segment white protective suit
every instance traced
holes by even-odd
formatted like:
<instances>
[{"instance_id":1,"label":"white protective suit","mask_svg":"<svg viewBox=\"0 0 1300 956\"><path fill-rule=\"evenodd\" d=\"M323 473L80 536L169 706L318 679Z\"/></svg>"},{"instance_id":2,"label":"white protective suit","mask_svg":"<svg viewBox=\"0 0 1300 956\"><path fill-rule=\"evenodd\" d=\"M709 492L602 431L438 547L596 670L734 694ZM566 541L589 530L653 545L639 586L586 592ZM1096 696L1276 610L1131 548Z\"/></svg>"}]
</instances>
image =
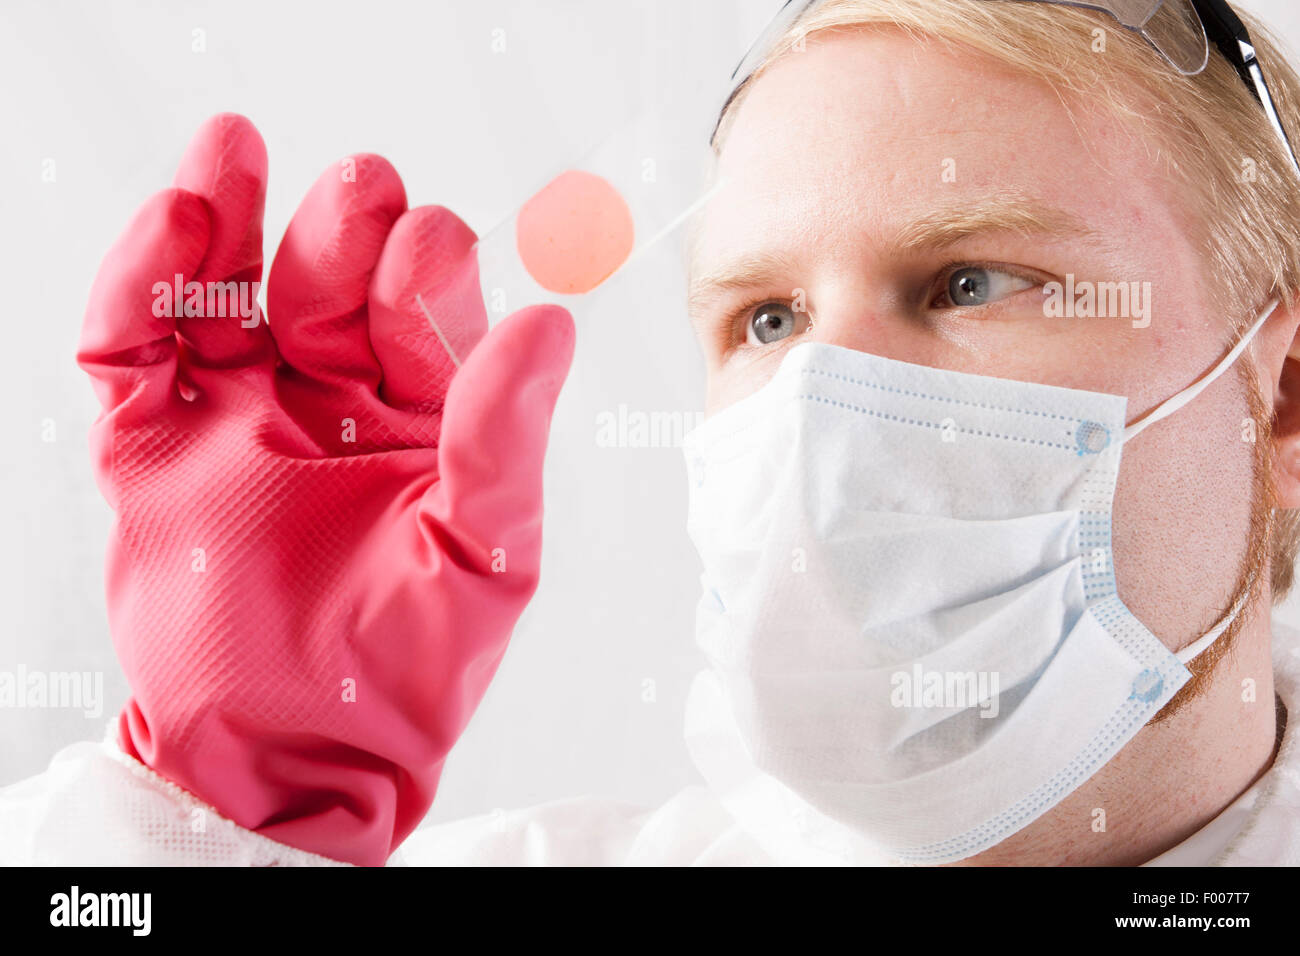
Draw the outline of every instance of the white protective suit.
<instances>
[{"instance_id":1,"label":"white protective suit","mask_svg":"<svg viewBox=\"0 0 1300 956\"><path fill-rule=\"evenodd\" d=\"M655 811L596 797L561 800L518 811L494 813L418 829L389 861L390 865L794 865L849 862L888 865L888 860L841 859L808 821L817 814L792 803L790 793L747 768L731 749L710 746L710 715L688 715L688 746L710 786L690 785ZM0 863L12 865L345 865L274 842L239 826L119 750L111 736L102 743L79 742L58 752L45 772L0 790ZM1146 864L1150 866L1221 865L1225 866L1300 865L1300 632L1273 622L1275 691L1290 718L1274 764L1249 790L1193 836Z\"/></svg>"}]
</instances>

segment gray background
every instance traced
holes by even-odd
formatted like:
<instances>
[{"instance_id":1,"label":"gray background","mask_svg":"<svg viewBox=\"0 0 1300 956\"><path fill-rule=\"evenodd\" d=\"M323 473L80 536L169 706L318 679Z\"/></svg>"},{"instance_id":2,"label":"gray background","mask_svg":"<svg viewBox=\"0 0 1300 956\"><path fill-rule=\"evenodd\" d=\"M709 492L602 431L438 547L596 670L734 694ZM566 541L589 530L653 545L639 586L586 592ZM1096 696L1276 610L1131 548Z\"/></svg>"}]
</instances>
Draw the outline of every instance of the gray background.
<instances>
[{"instance_id":1,"label":"gray background","mask_svg":"<svg viewBox=\"0 0 1300 956\"><path fill-rule=\"evenodd\" d=\"M401 171L410 203L449 205L481 235L507 218L532 191L644 105L711 94L776 8L779 0L605 0L275 3L5 2L0 13L0 267L6 299L0 402L9 444L0 462L0 669L103 671L105 712L97 721L70 710L0 710L0 785L40 771L57 748L75 740L100 737L128 693L107 634L101 568L110 515L92 480L85 437L98 407L73 357L86 295L100 259L138 204L169 182L190 135L206 116L229 109L250 116L267 140L271 173L266 218L267 264L299 199L324 168L352 151L381 152ZM691 638L698 566L684 531L685 479L679 451L671 448L601 448L595 441L596 414L618 410L691 411L702 401L702 365L684 319L678 249L670 239L576 306L580 347L557 412L548 460L546 549L541 590L525 614L494 683L448 763L431 820L591 792L654 805L696 778L681 741L681 708L690 678L701 663ZM1300 45L1300 10L1292 0L1249 0L1293 46ZM193 30L205 30L206 53L192 52ZM42 163L53 158L57 180L41 182ZM1282 617L1300 625L1300 605L1292 603ZM57 440L41 440L50 419Z\"/></svg>"}]
</instances>

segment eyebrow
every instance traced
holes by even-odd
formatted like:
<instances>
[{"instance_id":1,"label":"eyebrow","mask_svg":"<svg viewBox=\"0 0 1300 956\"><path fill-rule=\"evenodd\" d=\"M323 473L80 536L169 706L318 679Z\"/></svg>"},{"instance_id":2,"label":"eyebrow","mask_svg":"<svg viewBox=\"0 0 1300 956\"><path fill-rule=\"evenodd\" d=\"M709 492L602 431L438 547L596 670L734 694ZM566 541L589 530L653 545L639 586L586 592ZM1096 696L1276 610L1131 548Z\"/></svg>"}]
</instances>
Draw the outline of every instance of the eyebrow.
<instances>
[{"instance_id":1,"label":"eyebrow","mask_svg":"<svg viewBox=\"0 0 1300 956\"><path fill-rule=\"evenodd\" d=\"M795 273L798 259L784 250L748 253L731 260L714 272L691 280L687 298L688 314L692 316L702 315L713 302L730 292L768 284L778 275Z\"/></svg>"},{"instance_id":2,"label":"eyebrow","mask_svg":"<svg viewBox=\"0 0 1300 956\"><path fill-rule=\"evenodd\" d=\"M931 251L944 248L979 234L1008 232L1030 237L1076 238L1095 243L1100 237L1081 217L1061 209L1018 197L994 196L972 201L948 202L905 224L894 233L891 245L901 252Z\"/></svg>"},{"instance_id":3,"label":"eyebrow","mask_svg":"<svg viewBox=\"0 0 1300 956\"><path fill-rule=\"evenodd\" d=\"M1090 245L1100 245L1103 237L1075 214L1034 201L1012 196L994 196L975 200L949 200L895 228L886 244L892 255L938 251L978 235L1012 233L1028 237L1078 239ZM711 304L728 292L765 285L779 275L789 275L798 272L798 257L783 249L744 254L726 262L714 271L691 279L687 299L689 314L694 317L703 315Z\"/></svg>"}]
</instances>

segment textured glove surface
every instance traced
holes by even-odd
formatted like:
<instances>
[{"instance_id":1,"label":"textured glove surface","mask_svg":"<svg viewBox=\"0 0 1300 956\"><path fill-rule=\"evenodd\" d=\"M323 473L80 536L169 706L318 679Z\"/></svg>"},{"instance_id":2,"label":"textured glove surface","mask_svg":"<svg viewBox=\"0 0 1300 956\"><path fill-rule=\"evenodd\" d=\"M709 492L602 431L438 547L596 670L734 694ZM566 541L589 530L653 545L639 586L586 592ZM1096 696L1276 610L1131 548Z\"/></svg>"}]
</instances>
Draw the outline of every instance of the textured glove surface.
<instances>
[{"instance_id":1,"label":"textured glove surface","mask_svg":"<svg viewBox=\"0 0 1300 956\"><path fill-rule=\"evenodd\" d=\"M444 760L481 698L537 580L541 544L542 466L550 417L573 353L572 318L559 306L531 306L487 331L469 227L440 206L409 209L394 168L377 155L353 156L322 174L293 217L270 271L265 321L219 313L229 291L207 294L219 282L249 293L260 279L267 154L257 130L243 117L225 114L206 122L191 143L173 185L147 201L104 260L90 296L78 361L92 377L104 410L91 435L97 481L116 513L107 560L108 609L114 644L133 693L119 720L122 748L246 827L291 846L354 863L381 864L430 807ZM203 291L173 303L177 274ZM437 331L463 360L458 369Z\"/></svg>"}]
</instances>

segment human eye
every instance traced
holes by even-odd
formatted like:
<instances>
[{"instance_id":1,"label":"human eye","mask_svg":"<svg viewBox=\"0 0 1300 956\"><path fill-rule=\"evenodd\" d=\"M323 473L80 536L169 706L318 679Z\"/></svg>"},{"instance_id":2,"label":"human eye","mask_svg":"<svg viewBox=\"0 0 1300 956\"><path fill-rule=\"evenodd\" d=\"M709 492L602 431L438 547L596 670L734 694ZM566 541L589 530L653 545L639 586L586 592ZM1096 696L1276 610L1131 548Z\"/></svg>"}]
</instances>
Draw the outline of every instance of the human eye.
<instances>
[{"instance_id":1,"label":"human eye","mask_svg":"<svg viewBox=\"0 0 1300 956\"><path fill-rule=\"evenodd\" d=\"M760 347L774 344L805 331L812 325L806 312L796 311L790 304L777 300L761 300L745 304L734 313L736 323L743 321L745 325L745 345L752 347Z\"/></svg>"},{"instance_id":2,"label":"human eye","mask_svg":"<svg viewBox=\"0 0 1300 956\"><path fill-rule=\"evenodd\" d=\"M932 308L949 309L962 309L989 305L1041 284L1039 280L1030 278L1011 267L980 263L956 263L945 267L938 276L937 288L930 304Z\"/></svg>"}]
</instances>

